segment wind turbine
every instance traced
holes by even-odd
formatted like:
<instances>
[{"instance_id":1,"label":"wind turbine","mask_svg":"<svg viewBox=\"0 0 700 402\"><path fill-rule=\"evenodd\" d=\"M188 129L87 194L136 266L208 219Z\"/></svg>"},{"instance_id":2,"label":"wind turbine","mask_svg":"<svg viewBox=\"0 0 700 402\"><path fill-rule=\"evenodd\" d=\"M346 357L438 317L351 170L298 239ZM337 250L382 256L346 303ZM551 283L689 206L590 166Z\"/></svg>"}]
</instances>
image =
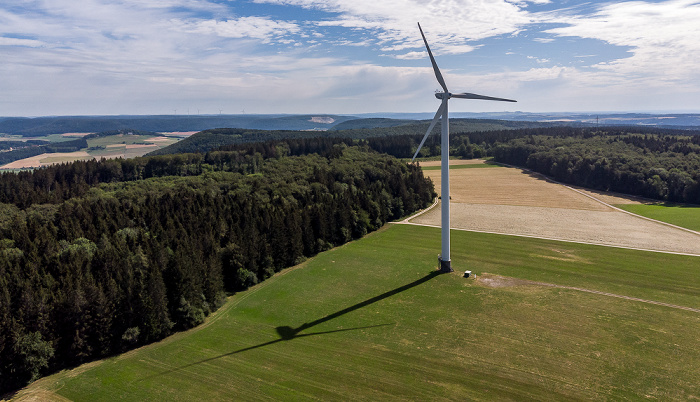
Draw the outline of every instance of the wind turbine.
<instances>
[{"instance_id":1,"label":"wind turbine","mask_svg":"<svg viewBox=\"0 0 700 402\"><path fill-rule=\"evenodd\" d=\"M441 130L441 244L441 254L438 259L441 272L452 272L450 254L450 202L449 179L449 135L448 102L449 98L457 98L498 101L511 102L517 102L514 100L487 96L470 93L450 93L434 58L420 24L418 23L419 28L429 56L438 82L444 91L435 93L436 98L440 99L441 103L427 131L413 157L412 161L414 161L427 138L438 121L442 117Z\"/></svg>"}]
</instances>

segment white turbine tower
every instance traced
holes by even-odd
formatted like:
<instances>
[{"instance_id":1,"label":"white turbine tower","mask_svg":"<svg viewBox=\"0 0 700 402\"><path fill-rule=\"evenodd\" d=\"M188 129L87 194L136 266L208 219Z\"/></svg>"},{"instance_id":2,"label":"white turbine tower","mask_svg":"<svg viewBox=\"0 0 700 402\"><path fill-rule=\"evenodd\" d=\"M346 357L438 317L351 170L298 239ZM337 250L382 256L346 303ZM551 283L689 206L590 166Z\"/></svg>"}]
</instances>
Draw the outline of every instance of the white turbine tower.
<instances>
[{"instance_id":1,"label":"white turbine tower","mask_svg":"<svg viewBox=\"0 0 700 402\"><path fill-rule=\"evenodd\" d=\"M456 98L486 100L512 102L516 102L515 100L485 96L471 93L450 93L440 72L421 27L418 22L419 28L429 56L438 82L444 91L435 93L436 98L441 99L441 104L436 113L412 160L414 161L427 138L440 118L442 118L441 129L441 243L441 254L439 258L440 270L443 272L452 272L450 254L450 204L449 177L449 135L448 102L449 98Z\"/></svg>"}]
</instances>

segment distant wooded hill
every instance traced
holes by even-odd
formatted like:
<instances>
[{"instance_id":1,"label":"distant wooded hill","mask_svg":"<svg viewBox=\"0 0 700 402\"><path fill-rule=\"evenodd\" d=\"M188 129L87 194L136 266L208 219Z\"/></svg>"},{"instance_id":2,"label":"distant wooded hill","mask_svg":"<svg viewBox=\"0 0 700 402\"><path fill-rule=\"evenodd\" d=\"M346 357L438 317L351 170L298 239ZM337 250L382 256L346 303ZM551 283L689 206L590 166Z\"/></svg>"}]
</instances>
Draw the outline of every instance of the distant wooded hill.
<instances>
[{"instance_id":1,"label":"distant wooded hill","mask_svg":"<svg viewBox=\"0 0 700 402\"><path fill-rule=\"evenodd\" d=\"M173 132L198 131L222 127L235 127L266 130L327 130L340 123L358 117L334 115L208 115L175 116L171 115L162 115L160 116L77 116L22 118L5 118L0 120L0 133L27 136L36 136L76 132L100 132L104 131L128 129L158 132Z\"/></svg>"},{"instance_id":2,"label":"distant wooded hill","mask_svg":"<svg viewBox=\"0 0 700 402\"><path fill-rule=\"evenodd\" d=\"M317 131L392 127L410 124L432 118L428 113L388 113L384 114L354 115L285 115L279 114L255 115L181 115L59 116L28 118L22 117L0 117L0 133L27 136L36 136L74 132L99 132L112 130L129 129L159 132L196 131L226 127L268 130L313 130ZM458 113L451 114L454 119L493 120L539 123L553 123L572 126L607 126L616 125L631 126L635 125L672 128L693 129L700 127L700 114L655 114L633 113L598 114L586 113L535 113L513 112L491 113Z\"/></svg>"},{"instance_id":3,"label":"distant wooded hill","mask_svg":"<svg viewBox=\"0 0 700 402\"><path fill-rule=\"evenodd\" d=\"M402 135L424 135L429 125L428 121L418 122L401 121L386 119L363 119L361 120L351 120L337 126L345 129L334 130L322 133L307 131L276 130L270 131L232 128L205 130L177 143L153 152L148 155L159 155L189 152L205 152L227 145L275 140L313 138L319 137L361 139ZM452 133L469 132L482 132L523 128L562 126L558 123L547 123L469 119L450 119L450 128ZM366 128L362 126L378 124L383 127ZM397 126L391 123L397 121ZM440 130L436 127L435 132Z\"/></svg>"}]
</instances>

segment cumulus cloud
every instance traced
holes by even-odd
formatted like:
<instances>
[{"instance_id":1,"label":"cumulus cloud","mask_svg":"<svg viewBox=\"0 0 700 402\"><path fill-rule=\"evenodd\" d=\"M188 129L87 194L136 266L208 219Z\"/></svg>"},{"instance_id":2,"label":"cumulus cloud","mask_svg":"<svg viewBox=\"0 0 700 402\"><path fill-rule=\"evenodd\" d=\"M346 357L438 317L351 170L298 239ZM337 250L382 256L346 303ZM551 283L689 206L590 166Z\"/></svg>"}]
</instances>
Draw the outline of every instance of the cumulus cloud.
<instances>
[{"instance_id":1,"label":"cumulus cloud","mask_svg":"<svg viewBox=\"0 0 700 402\"><path fill-rule=\"evenodd\" d=\"M451 1L393 0L380 1L372 0L255 0L259 3L290 5L336 13L341 13L339 17L316 22L320 26L333 26L375 30L379 43L388 43L392 46L401 46L417 48L423 46L420 37L416 35L416 23L420 22L434 46L437 54L442 48L451 49L447 53L459 50L460 54L474 49L465 42L518 32L523 26L532 22L531 16L519 6L503 0L455 0Z\"/></svg>"},{"instance_id":2,"label":"cumulus cloud","mask_svg":"<svg viewBox=\"0 0 700 402\"><path fill-rule=\"evenodd\" d=\"M261 4L246 9L246 1L180 0L4 0L0 6L0 76L14 78L0 81L0 114L28 114L42 102L55 113L86 113L79 105L94 107L96 112L152 113L186 107L175 103L194 100L216 111L225 104L239 104L250 112L310 112L316 107L324 112L419 111L434 109L433 90L437 87L416 23L420 21L434 54L448 56L438 60L448 82L457 90L521 99L514 107L526 109L535 103L558 108L603 98L611 104L633 95L643 97L642 89L657 88L657 93L680 94L678 99L700 99L698 60L700 53L700 1L682 0L605 2L568 2L566 9L551 3L546 12L534 12L548 0L251 0ZM567 60L558 51L575 48L583 37L589 46ZM476 110L505 105L463 102ZM293 9L291 14L275 12Z\"/></svg>"},{"instance_id":3,"label":"cumulus cloud","mask_svg":"<svg viewBox=\"0 0 700 402\"><path fill-rule=\"evenodd\" d=\"M546 32L560 36L564 36L597 39L618 46L629 47L629 57L598 64L599 69L618 73L622 76L648 76L653 79L674 80L700 79L697 69L687 67L700 64L700 2L696 0L675 0L655 3L638 1L605 4L593 15L558 17L556 21L567 25L550 29Z\"/></svg>"},{"instance_id":4,"label":"cumulus cloud","mask_svg":"<svg viewBox=\"0 0 700 402\"><path fill-rule=\"evenodd\" d=\"M210 34L214 34L222 37L233 38L252 38L259 39L266 43L270 42L273 37L286 35L292 33L299 33L300 29L298 25L292 22L280 21L276 21L266 17L249 16L226 20L225 21L207 20L181 21L184 30L191 33Z\"/></svg>"}]
</instances>

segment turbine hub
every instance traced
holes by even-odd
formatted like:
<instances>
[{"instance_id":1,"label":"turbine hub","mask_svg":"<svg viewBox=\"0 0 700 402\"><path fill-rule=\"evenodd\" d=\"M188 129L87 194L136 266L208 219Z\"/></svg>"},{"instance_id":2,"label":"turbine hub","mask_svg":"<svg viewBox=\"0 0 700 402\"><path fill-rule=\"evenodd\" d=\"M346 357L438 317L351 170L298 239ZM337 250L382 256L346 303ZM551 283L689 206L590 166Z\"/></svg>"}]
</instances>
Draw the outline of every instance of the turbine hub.
<instances>
[{"instance_id":1,"label":"turbine hub","mask_svg":"<svg viewBox=\"0 0 700 402\"><path fill-rule=\"evenodd\" d=\"M436 91L435 96L438 99L443 99L446 95L448 100L449 99L451 98L451 93L447 92L437 92Z\"/></svg>"}]
</instances>

